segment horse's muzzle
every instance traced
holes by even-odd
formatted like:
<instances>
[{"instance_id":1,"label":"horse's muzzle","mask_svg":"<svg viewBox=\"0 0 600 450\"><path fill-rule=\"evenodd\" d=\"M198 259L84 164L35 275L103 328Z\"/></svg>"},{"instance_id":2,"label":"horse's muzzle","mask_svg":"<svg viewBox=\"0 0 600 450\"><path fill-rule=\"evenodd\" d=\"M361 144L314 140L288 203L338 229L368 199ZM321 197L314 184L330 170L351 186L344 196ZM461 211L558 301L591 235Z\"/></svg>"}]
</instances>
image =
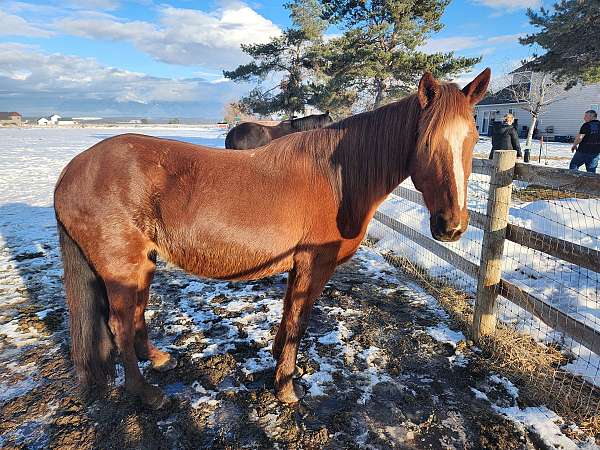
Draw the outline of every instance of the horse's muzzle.
<instances>
[{"instance_id":1,"label":"horse's muzzle","mask_svg":"<svg viewBox=\"0 0 600 450\"><path fill-rule=\"evenodd\" d=\"M469 219L468 215L457 224L456 221L446 220L440 212L435 214L430 217L430 230L434 239L444 242L453 242L459 240L462 235L467 228Z\"/></svg>"}]
</instances>

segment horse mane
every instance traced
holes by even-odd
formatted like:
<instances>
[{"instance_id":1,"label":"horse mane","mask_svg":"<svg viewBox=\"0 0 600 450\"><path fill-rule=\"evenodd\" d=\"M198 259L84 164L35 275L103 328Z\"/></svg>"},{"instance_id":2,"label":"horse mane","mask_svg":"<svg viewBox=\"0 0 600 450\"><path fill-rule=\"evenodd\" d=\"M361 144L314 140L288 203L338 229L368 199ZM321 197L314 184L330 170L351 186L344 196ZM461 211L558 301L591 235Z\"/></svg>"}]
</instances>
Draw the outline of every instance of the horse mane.
<instances>
[{"instance_id":1,"label":"horse mane","mask_svg":"<svg viewBox=\"0 0 600 450\"><path fill-rule=\"evenodd\" d=\"M290 120L290 124L293 129L299 131L305 131L312 130L316 128L320 128L324 126L329 124L331 120L326 112L325 114L321 114L311 115L300 118Z\"/></svg>"},{"instance_id":2,"label":"horse mane","mask_svg":"<svg viewBox=\"0 0 600 450\"><path fill-rule=\"evenodd\" d=\"M443 138L443 131L447 122L459 114L467 118L471 117L472 109L463 93L454 83L442 83L437 97L426 109L421 108L417 95L413 94L372 111L364 112L347 118L323 128L292 134L271 143L269 153L279 166L301 161L311 166L316 175L324 175L328 180L341 206L339 220L345 224L358 223L356 216L366 213L367 199L381 199L409 175L411 158L418 158L427 161L435 156L436 143ZM357 230L345 230L350 235Z\"/></svg>"}]
</instances>

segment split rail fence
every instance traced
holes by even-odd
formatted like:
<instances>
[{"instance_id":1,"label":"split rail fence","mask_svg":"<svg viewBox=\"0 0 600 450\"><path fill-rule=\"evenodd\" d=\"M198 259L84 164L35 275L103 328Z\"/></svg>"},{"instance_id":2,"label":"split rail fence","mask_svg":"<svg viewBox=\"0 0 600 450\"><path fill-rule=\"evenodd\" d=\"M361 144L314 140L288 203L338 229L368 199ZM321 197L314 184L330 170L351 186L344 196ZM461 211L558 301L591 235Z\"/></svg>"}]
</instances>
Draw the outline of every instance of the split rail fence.
<instances>
[{"instance_id":1,"label":"split rail fence","mask_svg":"<svg viewBox=\"0 0 600 450\"><path fill-rule=\"evenodd\" d=\"M600 381L600 237L600 206L600 176L563 169L517 163L515 151L496 151L493 160L473 159L473 178L469 183L469 190L479 196L479 208L469 208L470 218L469 230L472 226L478 230L466 251L433 240L425 230L426 211L422 195L416 190L400 185L393 193L405 204L401 219L384 207L375 213L376 226L385 228L388 238L391 229L395 240L402 240L405 248L410 248L408 259L425 249L433 260L444 262L452 270L457 269L472 280L474 300L472 330L475 342L494 333L499 322L498 305L501 298L519 307L512 309L528 313L553 333L559 332L572 343L572 361L581 356L587 365L582 372L593 382ZM544 217L544 222L563 229L567 238L576 233L583 233L582 238L569 240L556 237L558 233L546 234L544 228L540 231L511 222L510 213L512 207L518 208L540 199L552 204L551 209L563 212L554 216ZM515 281L514 273L529 275L536 288L528 289L526 276L524 282ZM585 314L577 314L578 306L564 305L560 298L574 298L575 305L584 306ZM406 205L406 201L419 207L419 220L407 220L414 210ZM512 243L513 249L505 256L506 243ZM596 354L583 354L580 345ZM582 220L586 222L581 227L577 224Z\"/></svg>"}]
</instances>

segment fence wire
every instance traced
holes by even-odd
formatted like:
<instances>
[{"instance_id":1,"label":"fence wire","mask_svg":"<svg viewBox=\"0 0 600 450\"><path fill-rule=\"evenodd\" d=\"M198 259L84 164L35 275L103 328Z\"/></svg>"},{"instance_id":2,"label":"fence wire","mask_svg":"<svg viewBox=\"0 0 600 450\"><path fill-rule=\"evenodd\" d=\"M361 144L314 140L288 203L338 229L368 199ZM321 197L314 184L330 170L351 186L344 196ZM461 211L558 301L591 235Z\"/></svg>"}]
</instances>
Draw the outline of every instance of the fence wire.
<instances>
[{"instance_id":1,"label":"fence wire","mask_svg":"<svg viewBox=\"0 0 600 450\"><path fill-rule=\"evenodd\" d=\"M564 188L552 188L514 180L508 220L515 238L525 246L506 239L502 262L502 278L538 300L549 309L544 314L532 313L507 298L499 297L497 303L497 327L488 344L494 365L523 388L526 396L549 405L562 413L588 425L595 432L600 431L600 355L594 352L600 344L600 266L587 268L551 255L553 246L560 246L564 254L578 255L589 252L593 258L600 249L600 194L596 197ZM381 250L390 252L402 268L442 296L454 291L461 304L456 300L447 305L470 326L478 281L402 234L374 219L369 230L369 235ZM392 194L378 210L430 238L429 213L423 206ZM457 243L440 243L472 263L479 266L484 231L472 225ZM468 183L468 205L470 210L486 216L491 177L474 173ZM547 247L540 251L526 246L532 238L531 231L543 234L534 236ZM560 331L547 323L564 322L566 317L569 324ZM581 344L583 334L588 340L595 339L595 346ZM408 180L402 185L409 189L415 189Z\"/></svg>"}]
</instances>

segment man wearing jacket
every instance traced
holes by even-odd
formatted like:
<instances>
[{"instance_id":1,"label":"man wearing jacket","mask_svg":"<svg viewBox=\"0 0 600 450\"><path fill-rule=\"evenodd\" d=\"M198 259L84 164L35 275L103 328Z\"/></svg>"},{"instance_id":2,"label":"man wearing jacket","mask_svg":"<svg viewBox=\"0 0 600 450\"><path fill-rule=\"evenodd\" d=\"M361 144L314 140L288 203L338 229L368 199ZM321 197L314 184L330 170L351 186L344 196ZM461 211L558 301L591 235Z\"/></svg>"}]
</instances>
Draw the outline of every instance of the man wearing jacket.
<instances>
[{"instance_id":1,"label":"man wearing jacket","mask_svg":"<svg viewBox=\"0 0 600 450\"><path fill-rule=\"evenodd\" d=\"M593 110L587 110L584 116L584 123L581 128L579 134L576 138L571 151L575 152L570 164L569 169L574 170L578 170L580 166L585 165L587 172L595 173L600 159L600 121L597 120L597 112Z\"/></svg>"},{"instance_id":2,"label":"man wearing jacket","mask_svg":"<svg viewBox=\"0 0 600 450\"><path fill-rule=\"evenodd\" d=\"M504 116L503 123L495 125L492 136L492 149L489 156L489 160L493 158L493 154L495 150L517 150L517 158L521 158L522 156L518 135L516 130L513 126L514 120L514 116L509 113Z\"/></svg>"}]
</instances>

